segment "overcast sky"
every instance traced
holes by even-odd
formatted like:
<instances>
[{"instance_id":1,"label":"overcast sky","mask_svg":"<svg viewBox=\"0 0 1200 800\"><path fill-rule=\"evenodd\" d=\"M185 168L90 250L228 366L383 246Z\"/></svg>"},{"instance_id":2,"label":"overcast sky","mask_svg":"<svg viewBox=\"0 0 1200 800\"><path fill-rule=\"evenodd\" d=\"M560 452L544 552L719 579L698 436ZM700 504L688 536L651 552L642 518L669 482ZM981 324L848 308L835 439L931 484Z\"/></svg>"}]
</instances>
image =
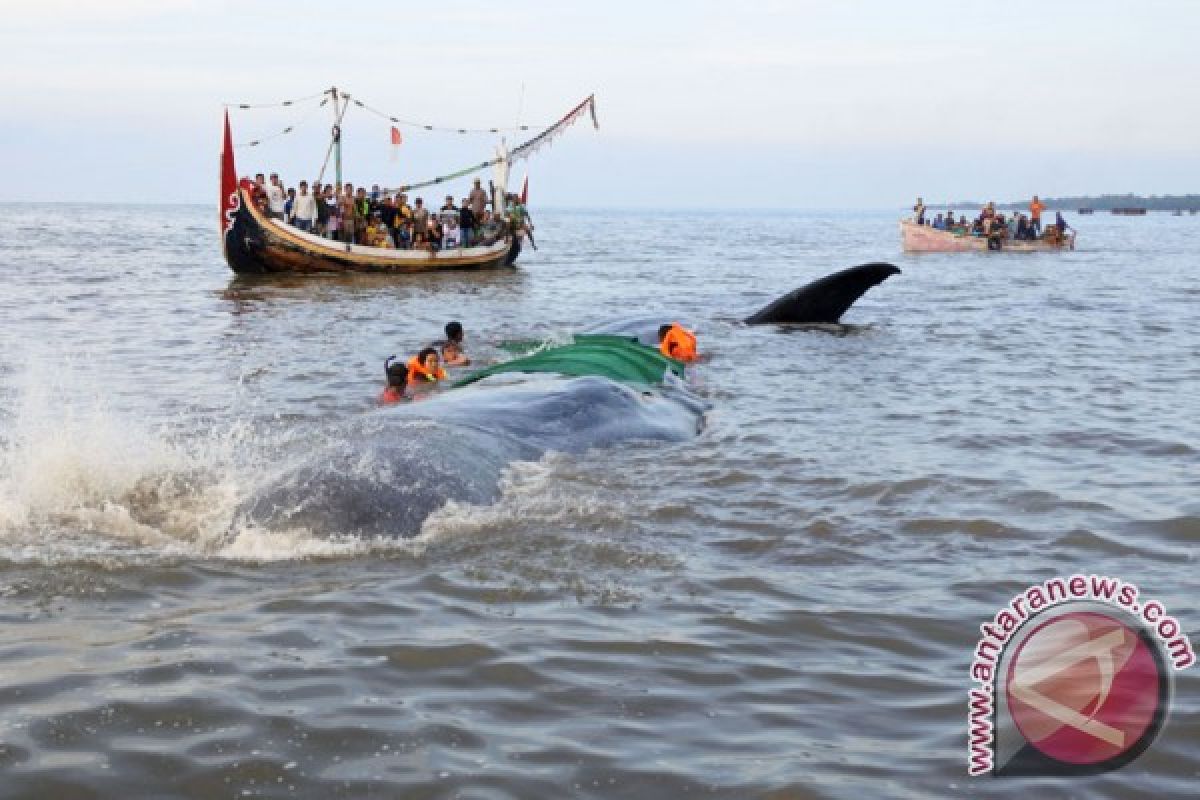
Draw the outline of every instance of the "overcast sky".
<instances>
[{"instance_id":1,"label":"overcast sky","mask_svg":"<svg viewBox=\"0 0 1200 800\"><path fill-rule=\"evenodd\" d=\"M0 144L6 157L0 200L215 202L222 102L262 103L306 96L335 84L392 116L438 125L482 127L546 124L595 91L601 131L581 123L528 165L533 205L836 208L907 206L918 193L928 200L1110 192L1175 193L1200 192L1200 3L1155 1L1023 2L780 1L712 2L362 2L225 2L217 0L0 0ZM357 183L400 183L437 175L491 156L494 136L434 135L406 127L396 162L390 161L389 123L352 108L345 122L346 177ZM291 183L316 174L325 152L332 112L313 101L284 109L232 112L235 141L260 138L299 122L296 132L238 152L239 173L276 169Z\"/></svg>"}]
</instances>

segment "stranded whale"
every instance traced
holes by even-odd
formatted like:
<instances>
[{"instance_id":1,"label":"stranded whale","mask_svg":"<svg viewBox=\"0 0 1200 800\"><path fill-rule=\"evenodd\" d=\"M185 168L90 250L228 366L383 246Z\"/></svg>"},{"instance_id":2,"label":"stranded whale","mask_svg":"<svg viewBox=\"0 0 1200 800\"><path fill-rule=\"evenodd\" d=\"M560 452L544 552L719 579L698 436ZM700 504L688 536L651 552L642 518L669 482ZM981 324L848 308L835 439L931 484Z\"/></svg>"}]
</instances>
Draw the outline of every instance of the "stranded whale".
<instances>
[{"instance_id":1,"label":"stranded whale","mask_svg":"<svg viewBox=\"0 0 1200 800\"><path fill-rule=\"evenodd\" d=\"M318 442L305 442L282 460L287 466L264 480L238 514L238 521L277 530L301 528L325 535L414 536L428 516L450 501L483 504L496 500L503 471L514 461L533 460L550 451L576 453L637 440L684 441L702 430L707 404L682 382L683 367L652 349L660 318L632 325L628 322L612 324L606 332L623 335L579 336L574 343L478 371L458 383L454 389L332 424ZM866 264L828 276L783 296L746 320L750 323L834 323L864 292L900 270L889 264Z\"/></svg>"}]
</instances>

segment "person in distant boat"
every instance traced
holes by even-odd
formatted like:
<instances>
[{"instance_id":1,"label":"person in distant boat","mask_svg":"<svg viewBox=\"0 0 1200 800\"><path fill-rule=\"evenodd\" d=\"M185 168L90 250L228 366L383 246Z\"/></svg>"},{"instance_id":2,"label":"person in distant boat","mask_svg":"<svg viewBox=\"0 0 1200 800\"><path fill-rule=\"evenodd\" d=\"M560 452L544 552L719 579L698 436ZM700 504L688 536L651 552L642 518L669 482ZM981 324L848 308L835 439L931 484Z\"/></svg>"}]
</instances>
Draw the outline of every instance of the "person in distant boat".
<instances>
[{"instance_id":1,"label":"person in distant boat","mask_svg":"<svg viewBox=\"0 0 1200 800\"><path fill-rule=\"evenodd\" d=\"M934 229L941 230L945 230L945 223L943 214L939 212L933 221L932 226Z\"/></svg>"},{"instance_id":2,"label":"person in distant boat","mask_svg":"<svg viewBox=\"0 0 1200 800\"><path fill-rule=\"evenodd\" d=\"M440 210L443 212L453 212L457 213L458 208L454 203L454 199L453 195L447 195L444 203Z\"/></svg>"},{"instance_id":3,"label":"person in distant boat","mask_svg":"<svg viewBox=\"0 0 1200 800\"><path fill-rule=\"evenodd\" d=\"M265 188L268 202L269 216L274 219L283 220L285 212L286 194L277 173L270 174L270 182Z\"/></svg>"},{"instance_id":4,"label":"person in distant boat","mask_svg":"<svg viewBox=\"0 0 1200 800\"><path fill-rule=\"evenodd\" d=\"M354 188L352 184L346 183L338 200L339 208L339 224L340 240L347 244L352 244L355 240L355 213Z\"/></svg>"},{"instance_id":5,"label":"person in distant boat","mask_svg":"<svg viewBox=\"0 0 1200 800\"><path fill-rule=\"evenodd\" d=\"M446 341L441 348L441 357L442 363L449 367L469 366L471 362L465 354L458 343L451 341Z\"/></svg>"},{"instance_id":6,"label":"person in distant boat","mask_svg":"<svg viewBox=\"0 0 1200 800\"><path fill-rule=\"evenodd\" d=\"M436 252L442 248L444 232L443 226L438 217L431 215L429 219L427 234L427 240L431 249Z\"/></svg>"},{"instance_id":7,"label":"person in distant boat","mask_svg":"<svg viewBox=\"0 0 1200 800\"><path fill-rule=\"evenodd\" d=\"M413 246L413 227L411 219L404 219L398 224L396 235L396 247L399 249L411 249Z\"/></svg>"},{"instance_id":8,"label":"person in distant boat","mask_svg":"<svg viewBox=\"0 0 1200 800\"><path fill-rule=\"evenodd\" d=\"M680 361L689 362L694 361L697 357L697 340L695 334L678 323L660 325L658 333L660 351L663 355Z\"/></svg>"},{"instance_id":9,"label":"person in distant boat","mask_svg":"<svg viewBox=\"0 0 1200 800\"><path fill-rule=\"evenodd\" d=\"M459 213L459 218L458 225L461 232L461 241L463 247L471 247L474 242L474 230L476 226L477 219L469 204L469 198L463 198Z\"/></svg>"},{"instance_id":10,"label":"person in distant boat","mask_svg":"<svg viewBox=\"0 0 1200 800\"><path fill-rule=\"evenodd\" d=\"M314 182L313 187L313 193L316 210L316 221L314 227L313 232L324 237L329 223L329 205L325 190L320 183Z\"/></svg>"},{"instance_id":11,"label":"person in distant boat","mask_svg":"<svg viewBox=\"0 0 1200 800\"><path fill-rule=\"evenodd\" d=\"M397 361L394 355L385 360L386 386L380 397L380 402L383 406L401 402L404 398L404 394L408 379L408 369L406 365Z\"/></svg>"},{"instance_id":12,"label":"person in distant boat","mask_svg":"<svg viewBox=\"0 0 1200 800\"><path fill-rule=\"evenodd\" d=\"M426 235L428 234L429 211L424 205L422 197L416 197L413 212L414 231Z\"/></svg>"},{"instance_id":13,"label":"person in distant boat","mask_svg":"<svg viewBox=\"0 0 1200 800\"><path fill-rule=\"evenodd\" d=\"M415 386L423 384L431 384L446 379L446 372L441 368L437 350L432 347L425 347L415 357L408 362L407 373L408 384Z\"/></svg>"},{"instance_id":14,"label":"person in distant boat","mask_svg":"<svg viewBox=\"0 0 1200 800\"><path fill-rule=\"evenodd\" d=\"M477 219L481 218L489 201L488 194L481 186L481 179L475 178L473 187L470 191L467 200L464 204L469 204L472 212Z\"/></svg>"},{"instance_id":15,"label":"person in distant boat","mask_svg":"<svg viewBox=\"0 0 1200 800\"><path fill-rule=\"evenodd\" d=\"M534 250L538 249L533 236L534 225L526 207L520 200L517 194L509 194L509 224L514 236L524 235L529 241Z\"/></svg>"},{"instance_id":16,"label":"person in distant boat","mask_svg":"<svg viewBox=\"0 0 1200 800\"><path fill-rule=\"evenodd\" d=\"M917 225L924 225L926 208L922 197L918 197L913 209L914 215L914 220Z\"/></svg>"},{"instance_id":17,"label":"person in distant boat","mask_svg":"<svg viewBox=\"0 0 1200 800\"><path fill-rule=\"evenodd\" d=\"M1074 229L1069 226L1060 212L1056 210L1055 215L1055 220L1054 227L1057 229L1060 242L1064 238L1066 230L1070 230L1074 233Z\"/></svg>"},{"instance_id":18,"label":"person in distant boat","mask_svg":"<svg viewBox=\"0 0 1200 800\"><path fill-rule=\"evenodd\" d=\"M447 217L444 228L443 239L443 249L447 250L460 248L463 246L462 233L459 227L458 219L457 215Z\"/></svg>"},{"instance_id":19,"label":"person in distant boat","mask_svg":"<svg viewBox=\"0 0 1200 800\"><path fill-rule=\"evenodd\" d=\"M360 187L354 195L354 219L355 241L360 244L370 244L366 239L366 231L371 211L370 201L365 189Z\"/></svg>"},{"instance_id":20,"label":"person in distant boat","mask_svg":"<svg viewBox=\"0 0 1200 800\"><path fill-rule=\"evenodd\" d=\"M310 193L307 181L302 180L299 185L292 209L293 225L303 231L312 232L317 219L318 212L316 198Z\"/></svg>"},{"instance_id":21,"label":"person in distant boat","mask_svg":"<svg viewBox=\"0 0 1200 800\"><path fill-rule=\"evenodd\" d=\"M401 193L397 196L396 203L396 212L400 221L409 220L413 219L413 208L409 205L406 193Z\"/></svg>"},{"instance_id":22,"label":"person in distant boat","mask_svg":"<svg viewBox=\"0 0 1200 800\"><path fill-rule=\"evenodd\" d=\"M1041 214L1045 207L1037 195L1034 195L1030 203L1029 207L1031 223L1035 236L1040 235L1042 229L1041 218Z\"/></svg>"},{"instance_id":23,"label":"person in distant boat","mask_svg":"<svg viewBox=\"0 0 1200 800\"><path fill-rule=\"evenodd\" d=\"M1030 239L1030 226L1028 221L1024 214L1018 214L1016 224L1016 228L1014 238L1019 241L1024 241Z\"/></svg>"}]
</instances>

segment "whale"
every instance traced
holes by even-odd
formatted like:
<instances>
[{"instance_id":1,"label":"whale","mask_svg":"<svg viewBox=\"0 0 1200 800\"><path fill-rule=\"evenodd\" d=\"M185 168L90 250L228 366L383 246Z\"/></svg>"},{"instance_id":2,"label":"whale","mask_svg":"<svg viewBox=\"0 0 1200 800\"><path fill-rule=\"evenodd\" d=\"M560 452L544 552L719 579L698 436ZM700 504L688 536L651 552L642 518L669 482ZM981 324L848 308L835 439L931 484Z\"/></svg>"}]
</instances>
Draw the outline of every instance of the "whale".
<instances>
[{"instance_id":1,"label":"whale","mask_svg":"<svg viewBox=\"0 0 1200 800\"><path fill-rule=\"evenodd\" d=\"M748 325L785 324L837 324L849 308L864 294L890 277L901 272L897 266L884 262L874 262L856 266L822 277L784 295L743 320Z\"/></svg>"},{"instance_id":2,"label":"whale","mask_svg":"<svg viewBox=\"0 0 1200 800\"><path fill-rule=\"evenodd\" d=\"M872 262L851 267L822 277L791 291L751 314L741 317L737 321L747 325L829 326L838 324L849 308L869 290L901 271L897 266L885 262ZM584 329L589 334L619 334L635 336L646 345L658 346L658 326L676 320L663 314L626 317L602 321Z\"/></svg>"},{"instance_id":3,"label":"whale","mask_svg":"<svg viewBox=\"0 0 1200 800\"><path fill-rule=\"evenodd\" d=\"M505 470L514 462L536 460L551 452L578 454L594 448L620 447L636 441L684 442L702 432L710 405L685 382L685 366L656 352L659 317L631 323L627 320L599 326L569 343L476 371L449 389L421 395L415 400L329 423L327 428L281 455L277 470L264 476L235 515L235 524L259 526L274 531L298 529L329 536L407 538L419 534L426 520L450 501L484 506L497 500ZM900 270L889 264L875 263L858 266L817 280L783 296L746 319L747 324L835 323L861 295Z\"/></svg>"}]
</instances>

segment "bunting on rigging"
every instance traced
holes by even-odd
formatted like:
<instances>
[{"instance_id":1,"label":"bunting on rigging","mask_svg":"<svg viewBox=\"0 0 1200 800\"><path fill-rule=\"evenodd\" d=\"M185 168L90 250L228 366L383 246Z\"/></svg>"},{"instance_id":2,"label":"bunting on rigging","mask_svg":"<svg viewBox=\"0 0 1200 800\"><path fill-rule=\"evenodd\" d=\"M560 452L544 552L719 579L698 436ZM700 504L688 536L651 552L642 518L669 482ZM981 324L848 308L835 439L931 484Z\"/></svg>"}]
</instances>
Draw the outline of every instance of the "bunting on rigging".
<instances>
[{"instance_id":1,"label":"bunting on rigging","mask_svg":"<svg viewBox=\"0 0 1200 800\"><path fill-rule=\"evenodd\" d=\"M594 128L598 130L598 123L595 110L594 94L588 97L558 121L536 136L523 143L509 152L506 157L502 155L488 161L473 165L445 175L419 182L385 190L389 192L405 192L438 184L489 168L504 161L512 163L529 157L548 145L586 113L590 115Z\"/></svg>"}]
</instances>

